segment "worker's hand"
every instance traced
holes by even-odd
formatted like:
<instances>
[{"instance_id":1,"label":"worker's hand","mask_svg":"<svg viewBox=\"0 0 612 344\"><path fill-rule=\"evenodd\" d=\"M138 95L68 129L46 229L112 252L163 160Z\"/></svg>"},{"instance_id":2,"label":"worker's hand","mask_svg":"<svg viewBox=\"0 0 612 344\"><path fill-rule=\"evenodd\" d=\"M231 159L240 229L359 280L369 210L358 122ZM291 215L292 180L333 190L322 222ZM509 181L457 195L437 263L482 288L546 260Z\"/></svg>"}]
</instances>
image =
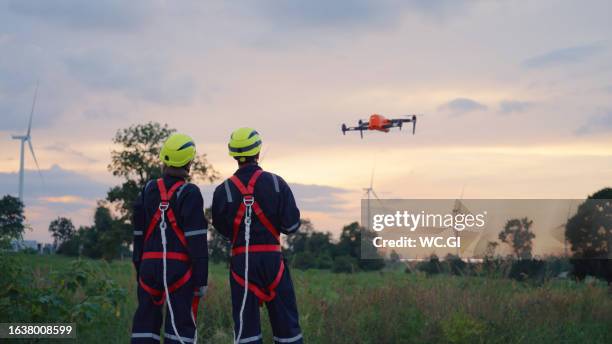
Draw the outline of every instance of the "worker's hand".
<instances>
[{"instance_id":1,"label":"worker's hand","mask_svg":"<svg viewBox=\"0 0 612 344\"><path fill-rule=\"evenodd\" d=\"M203 286L199 288L198 288L194 291L194 295L200 297L204 297L206 294L207 290L207 286Z\"/></svg>"}]
</instances>

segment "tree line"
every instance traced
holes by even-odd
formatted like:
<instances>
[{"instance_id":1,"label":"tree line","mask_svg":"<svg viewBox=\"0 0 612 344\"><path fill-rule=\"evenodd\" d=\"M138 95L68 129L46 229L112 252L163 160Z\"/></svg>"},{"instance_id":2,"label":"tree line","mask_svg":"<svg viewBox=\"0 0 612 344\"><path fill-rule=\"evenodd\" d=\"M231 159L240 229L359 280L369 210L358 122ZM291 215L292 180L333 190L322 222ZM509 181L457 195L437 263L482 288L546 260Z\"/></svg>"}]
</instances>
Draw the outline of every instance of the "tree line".
<instances>
[{"instance_id":1,"label":"tree line","mask_svg":"<svg viewBox=\"0 0 612 344\"><path fill-rule=\"evenodd\" d=\"M117 148L111 152L111 161L107 168L113 175L123 179L121 184L111 188L104 199L99 201L95 211L92 225L76 228L70 219L61 217L52 221L49 226L58 253L62 254L112 260L129 255L132 238L132 204L148 180L159 178L162 173L158 158L162 143L175 130L159 123L149 122L118 130L112 141ZM301 231L286 238L284 250L287 258L294 267L304 269L330 269L337 272L350 272L382 269L386 263L381 259L369 260L362 259L361 235L372 235L356 222L344 226L338 240L332 240L331 233L316 231L308 220L303 220ZM612 262L612 189L605 188L590 196L578 209L577 213L567 223L565 233L573 255L572 263L579 276L610 274ZM8 195L0 199L0 247L8 247L12 239L21 239L26 228L23 205L19 199ZM530 259L534 235L531 229L533 221L525 218L509 220L499 235L499 240L511 246L517 259ZM213 182L219 179L219 174L207 160L204 153L194 159L190 177L193 181ZM230 244L212 229L209 238L209 255L213 261L226 261ZM388 262L397 263L399 258L396 253L390 256ZM494 251L498 243L492 241L487 249ZM378 252L368 252L370 257L377 256Z\"/></svg>"}]
</instances>

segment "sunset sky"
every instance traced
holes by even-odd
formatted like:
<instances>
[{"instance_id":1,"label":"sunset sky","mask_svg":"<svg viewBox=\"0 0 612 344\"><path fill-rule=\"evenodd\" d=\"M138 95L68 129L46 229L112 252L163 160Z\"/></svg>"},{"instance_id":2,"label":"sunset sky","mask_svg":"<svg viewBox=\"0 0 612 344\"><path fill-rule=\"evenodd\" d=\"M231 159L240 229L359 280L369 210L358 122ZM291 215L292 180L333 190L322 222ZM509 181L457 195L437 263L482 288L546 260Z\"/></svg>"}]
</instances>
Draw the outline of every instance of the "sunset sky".
<instances>
[{"instance_id":1,"label":"sunset sky","mask_svg":"<svg viewBox=\"0 0 612 344\"><path fill-rule=\"evenodd\" d=\"M195 138L197 147L225 178L236 168L225 150L230 131L239 126L254 126L264 138L263 167L284 177L291 184L305 217L311 219L317 229L338 233L342 225L359 219L360 200L374 170L374 188L381 198L457 198L463 193L464 198L583 198L612 182L612 3L608 1L403 1L393 0L319 1L96 1L0 1L0 143L0 194L17 194L19 143L9 135L24 133L36 82L40 80L39 96L33 124L33 143L45 179L42 184L30 155L26 153L26 216L33 230L26 233L25 238L49 242L48 223L57 216L71 217L77 226L90 224L97 199L103 199L108 188L120 182L108 172L112 138L118 129L149 121L163 122ZM342 136L339 125L367 118L372 112L393 116L420 114L416 132L366 133L362 141L357 132ZM213 185L200 185L209 206Z\"/></svg>"}]
</instances>

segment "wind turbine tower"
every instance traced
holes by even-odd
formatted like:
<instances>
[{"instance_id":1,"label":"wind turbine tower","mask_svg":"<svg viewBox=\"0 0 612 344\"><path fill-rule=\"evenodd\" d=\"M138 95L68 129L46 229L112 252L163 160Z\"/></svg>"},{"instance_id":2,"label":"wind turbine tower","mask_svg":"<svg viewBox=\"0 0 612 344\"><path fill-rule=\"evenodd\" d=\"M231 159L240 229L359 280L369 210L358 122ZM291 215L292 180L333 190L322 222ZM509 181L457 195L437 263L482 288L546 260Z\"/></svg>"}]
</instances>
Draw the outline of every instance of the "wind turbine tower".
<instances>
[{"instance_id":1,"label":"wind turbine tower","mask_svg":"<svg viewBox=\"0 0 612 344\"><path fill-rule=\"evenodd\" d=\"M23 202L23 196L24 174L24 157L25 143L27 142L31 153L39 173L42 178L38 162L33 149L32 142L31 133L32 119L35 107L37 96L38 87L38 83L37 83L32 104L31 111L29 119L27 131L25 135L13 135L12 138L16 140L20 140L20 158L19 181L19 190L18 195L20 200Z\"/></svg>"}]
</instances>

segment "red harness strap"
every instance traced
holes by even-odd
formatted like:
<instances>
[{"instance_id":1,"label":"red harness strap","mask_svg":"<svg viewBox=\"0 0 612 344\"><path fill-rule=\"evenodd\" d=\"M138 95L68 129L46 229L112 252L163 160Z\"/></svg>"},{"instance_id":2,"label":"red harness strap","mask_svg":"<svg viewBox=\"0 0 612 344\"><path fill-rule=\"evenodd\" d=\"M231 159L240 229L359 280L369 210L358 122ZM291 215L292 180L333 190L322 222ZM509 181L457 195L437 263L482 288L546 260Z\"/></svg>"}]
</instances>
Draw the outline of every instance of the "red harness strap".
<instances>
[{"instance_id":1,"label":"red harness strap","mask_svg":"<svg viewBox=\"0 0 612 344\"><path fill-rule=\"evenodd\" d=\"M160 194L161 204L169 204L170 199L172 198L177 189L183 185L185 181L178 181L167 191L163 179L159 178L157 183ZM175 215L171 207L167 207L166 214L171 228L183 246L187 249L187 243L183 232L178 225L176 219ZM161 298L157 300L153 300L154 304L158 305L162 305L165 301L166 296L163 291L154 288L146 284L141 278L139 281L139 285L154 298ZM190 266L187 272L178 280L168 287L168 293L173 292L181 287L189 281L192 275L192 267ZM161 219L161 210L158 208L154 214L148 226L144 240L146 242L150 237ZM166 252L166 259L176 260L189 263L190 259L187 254L179 252ZM163 252L157 252L149 251L143 253L141 259L163 259Z\"/></svg>"},{"instance_id":2,"label":"red harness strap","mask_svg":"<svg viewBox=\"0 0 612 344\"><path fill-rule=\"evenodd\" d=\"M259 298L259 302L260 306L265 302L269 302L273 300L276 296L276 289L282 278L285 268L283 260L281 258L279 270L275 278L271 284L265 289L258 286L249 281L248 288L253 293ZM244 287L245 283L244 279L232 270L231 272L233 277L237 283Z\"/></svg>"},{"instance_id":3,"label":"red harness strap","mask_svg":"<svg viewBox=\"0 0 612 344\"><path fill-rule=\"evenodd\" d=\"M279 245L271 245L264 244L260 245L249 245L249 253L256 252L281 252L281 246ZM234 256L241 254L245 254L246 249L245 245L241 247L236 247L231 249L231 255Z\"/></svg>"},{"instance_id":4,"label":"red harness strap","mask_svg":"<svg viewBox=\"0 0 612 344\"><path fill-rule=\"evenodd\" d=\"M237 176L233 175L230 179L235 186L236 186L243 196L253 196L255 183L263 172L262 170L257 170L251 177L246 188L242 183ZM255 214L267 230L274 236L277 241L280 241L280 236L279 232L272 224L265 215L256 200L255 200L252 206ZM237 213L234 219L233 228L233 234L232 245L236 241L240 225L246 210L245 204L241 202Z\"/></svg>"},{"instance_id":5,"label":"red harness strap","mask_svg":"<svg viewBox=\"0 0 612 344\"><path fill-rule=\"evenodd\" d=\"M166 254L166 258L168 259L177 260L185 262L189 262L190 260L188 255L183 253L175 252L167 252ZM151 251L143 253L142 259L163 259L163 252L154 252Z\"/></svg>"},{"instance_id":6,"label":"red harness strap","mask_svg":"<svg viewBox=\"0 0 612 344\"><path fill-rule=\"evenodd\" d=\"M280 233L269 220L265 215L256 200L252 204L253 211L261 223L274 237L278 244L249 245L249 253L254 252L281 252L280 239ZM284 272L285 266L281 257L279 270L273 282L265 289L258 286L249 281L248 289L256 295L259 299L260 305L264 302L268 302L274 299L276 295L275 289L280 282ZM238 247L234 246L237 240L238 234L246 209L244 202L241 202L233 222L233 231L231 256L243 254L247 251L245 246ZM244 197L254 196L254 188L257 181L263 172L262 170L257 170L251 177L246 187L242 183L238 177L234 175L230 179ZM233 270L231 272L233 278L243 287L246 281Z\"/></svg>"},{"instance_id":7,"label":"red harness strap","mask_svg":"<svg viewBox=\"0 0 612 344\"><path fill-rule=\"evenodd\" d=\"M149 286L140 277L139 281L139 285L148 293L153 297L160 297L160 299L158 300L153 299L153 303L158 306L164 304L165 300L166 295L165 295L163 290L159 290ZM190 268L181 278L168 287L168 292L171 293L175 291L184 285L188 282L192 275L192 269Z\"/></svg>"}]
</instances>

